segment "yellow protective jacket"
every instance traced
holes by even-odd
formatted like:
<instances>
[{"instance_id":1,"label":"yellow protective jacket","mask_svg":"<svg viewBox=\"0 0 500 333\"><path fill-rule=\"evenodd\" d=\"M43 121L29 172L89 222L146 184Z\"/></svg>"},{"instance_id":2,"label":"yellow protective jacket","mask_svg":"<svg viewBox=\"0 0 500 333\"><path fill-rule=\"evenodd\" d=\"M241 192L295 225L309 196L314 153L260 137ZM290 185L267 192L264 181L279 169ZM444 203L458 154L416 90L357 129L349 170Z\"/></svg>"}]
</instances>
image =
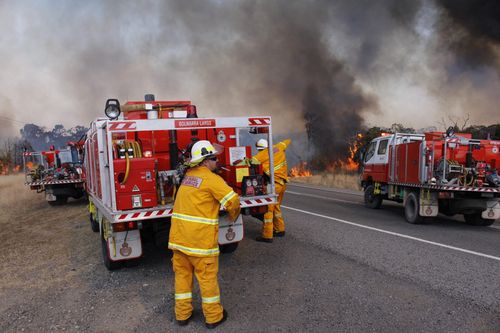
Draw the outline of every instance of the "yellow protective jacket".
<instances>
[{"instance_id":1,"label":"yellow protective jacket","mask_svg":"<svg viewBox=\"0 0 500 333\"><path fill-rule=\"evenodd\" d=\"M291 139L287 139L273 145L274 167L275 180L282 184L288 182L288 171L285 152L287 148L291 143ZM268 149L264 149L259 151L256 155L252 157L252 162L256 162L262 164L264 172L270 176L269 157Z\"/></svg>"},{"instance_id":2,"label":"yellow protective jacket","mask_svg":"<svg viewBox=\"0 0 500 333\"><path fill-rule=\"evenodd\" d=\"M224 206L232 220L236 219L240 212L240 203L238 195L225 182L221 177L212 172L206 166L198 166L188 170L179 189L174 203L168 247L173 250L178 250L190 256L203 257L217 256L219 252L218 241L218 220L220 205Z\"/></svg>"}]
</instances>

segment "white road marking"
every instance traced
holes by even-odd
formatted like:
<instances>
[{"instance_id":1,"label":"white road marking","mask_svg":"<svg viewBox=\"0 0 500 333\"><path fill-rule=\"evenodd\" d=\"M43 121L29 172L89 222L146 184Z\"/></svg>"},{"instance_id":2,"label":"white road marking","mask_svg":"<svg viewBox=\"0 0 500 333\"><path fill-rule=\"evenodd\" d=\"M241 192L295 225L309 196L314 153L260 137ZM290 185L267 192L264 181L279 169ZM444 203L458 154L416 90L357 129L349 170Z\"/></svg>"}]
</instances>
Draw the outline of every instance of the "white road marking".
<instances>
[{"instance_id":1,"label":"white road marking","mask_svg":"<svg viewBox=\"0 0 500 333\"><path fill-rule=\"evenodd\" d=\"M444 244L431 241L398 233L385 230L364 225L340 219L328 216L307 211L282 205L280 207L287 209L319 217L327 219L332 220L346 224L380 232L392 235L425 243L453 250L478 256L495 260L500 261L500 257L498 257L478 252L465 249Z\"/></svg>"},{"instance_id":2,"label":"white road marking","mask_svg":"<svg viewBox=\"0 0 500 333\"><path fill-rule=\"evenodd\" d=\"M334 201L346 203L355 204L360 204L362 203L358 202L346 200L339 199L326 197L318 195L302 193L288 190L284 193L291 194L293 194L310 197L317 198Z\"/></svg>"}]
</instances>

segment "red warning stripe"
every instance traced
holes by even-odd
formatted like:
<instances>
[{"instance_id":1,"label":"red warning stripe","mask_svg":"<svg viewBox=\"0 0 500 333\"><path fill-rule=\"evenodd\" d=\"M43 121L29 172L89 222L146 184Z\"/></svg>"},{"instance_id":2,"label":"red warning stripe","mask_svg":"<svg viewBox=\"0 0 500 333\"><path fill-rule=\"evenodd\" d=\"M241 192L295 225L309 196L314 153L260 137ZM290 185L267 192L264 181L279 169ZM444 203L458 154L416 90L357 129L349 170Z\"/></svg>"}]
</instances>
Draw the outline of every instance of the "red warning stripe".
<instances>
[{"instance_id":1,"label":"red warning stripe","mask_svg":"<svg viewBox=\"0 0 500 333\"><path fill-rule=\"evenodd\" d=\"M149 219L163 217L168 217L172 215L173 209L159 209L161 210L156 210L137 212L115 215L115 221L127 221L145 219ZM262 198L258 199L245 200L241 201L241 207L243 208L256 206L261 205L273 204L275 202L273 198Z\"/></svg>"},{"instance_id":2,"label":"red warning stripe","mask_svg":"<svg viewBox=\"0 0 500 333\"><path fill-rule=\"evenodd\" d=\"M268 117L261 117L257 118L248 118L249 124L249 125L254 126L263 126L270 125L271 121L272 120Z\"/></svg>"},{"instance_id":3,"label":"red warning stripe","mask_svg":"<svg viewBox=\"0 0 500 333\"><path fill-rule=\"evenodd\" d=\"M109 130L112 131L122 131L135 130L136 128L136 122L111 122L109 126Z\"/></svg>"}]
</instances>

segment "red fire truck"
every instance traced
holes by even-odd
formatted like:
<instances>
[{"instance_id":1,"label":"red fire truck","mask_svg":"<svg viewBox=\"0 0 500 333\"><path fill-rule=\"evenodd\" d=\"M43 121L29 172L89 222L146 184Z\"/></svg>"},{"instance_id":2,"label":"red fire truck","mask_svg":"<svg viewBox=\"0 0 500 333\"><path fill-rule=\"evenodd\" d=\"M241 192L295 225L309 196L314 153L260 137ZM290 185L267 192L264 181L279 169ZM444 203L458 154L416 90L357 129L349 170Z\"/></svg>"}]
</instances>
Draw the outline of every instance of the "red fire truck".
<instances>
[{"instance_id":1,"label":"red fire truck","mask_svg":"<svg viewBox=\"0 0 500 333\"><path fill-rule=\"evenodd\" d=\"M219 173L232 188L241 196L242 214L259 216L266 212L268 205L276 202L273 171L267 179L260 165L246 165L238 162L251 157L251 146L241 145L240 134L242 130L267 137L272 145L271 116L247 117L226 117L198 118L196 107L189 101L156 101L153 95L147 94L144 101L130 101L121 106L117 99L107 100L105 108L106 118L99 118L91 124L85 144L86 187L89 197L90 219L92 230L100 233L104 265L110 270L118 268L124 263L135 263L142 255L142 238L151 236L159 246L165 244L168 236L175 194L183 175L191 144L199 140L208 140L223 147L223 152L219 157ZM222 212L219 221L219 242L221 252L233 252L243 237L243 225L241 215L233 225ZM273 166L273 157L270 153L270 161Z\"/></svg>"},{"instance_id":2,"label":"red fire truck","mask_svg":"<svg viewBox=\"0 0 500 333\"><path fill-rule=\"evenodd\" d=\"M83 197L85 193L84 188L85 175L82 166L82 143L69 142L66 149L56 149L52 146L49 151L27 152L23 152L23 161L25 177L25 185L29 186L31 190L36 190L38 193L45 192L45 198L50 205L58 205L65 204L70 196L76 199Z\"/></svg>"},{"instance_id":3,"label":"red fire truck","mask_svg":"<svg viewBox=\"0 0 500 333\"><path fill-rule=\"evenodd\" d=\"M422 134L404 134L400 133L381 136L371 142L364 156L364 165L360 183L364 189L365 206L376 209L380 207L384 199L404 203L405 218L410 223L420 223L441 213L448 215L463 214L466 223L473 225L488 226L494 223L500 216L500 179L496 171L500 166L500 141L472 139L470 134L454 134L451 127L447 132L433 132Z\"/></svg>"}]
</instances>

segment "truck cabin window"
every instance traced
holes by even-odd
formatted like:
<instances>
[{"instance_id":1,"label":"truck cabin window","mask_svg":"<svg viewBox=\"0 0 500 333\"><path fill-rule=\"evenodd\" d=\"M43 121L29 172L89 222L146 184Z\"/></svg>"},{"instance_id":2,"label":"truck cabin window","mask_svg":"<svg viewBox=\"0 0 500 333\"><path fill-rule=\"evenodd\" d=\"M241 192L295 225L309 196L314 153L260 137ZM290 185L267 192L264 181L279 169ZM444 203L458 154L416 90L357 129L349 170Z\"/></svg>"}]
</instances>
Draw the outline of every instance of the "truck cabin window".
<instances>
[{"instance_id":1,"label":"truck cabin window","mask_svg":"<svg viewBox=\"0 0 500 333\"><path fill-rule=\"evenodd\" d=\"M388 139L384 140L382 140L380 141L377 153L379 155L385 155L387 151L388 141Z\"/></svg>"},{"instance_id":2,"label":"truck cabin window","mask_svg":"<svg viewBox=\"0 0 500 333\"><path fill-rule=\"evenodd\" d=\"M366 162L370 160L373 156L375 152L376 142L371 142L367 150L364 158L364 162Z\"/></svg>"}]
</instances>

